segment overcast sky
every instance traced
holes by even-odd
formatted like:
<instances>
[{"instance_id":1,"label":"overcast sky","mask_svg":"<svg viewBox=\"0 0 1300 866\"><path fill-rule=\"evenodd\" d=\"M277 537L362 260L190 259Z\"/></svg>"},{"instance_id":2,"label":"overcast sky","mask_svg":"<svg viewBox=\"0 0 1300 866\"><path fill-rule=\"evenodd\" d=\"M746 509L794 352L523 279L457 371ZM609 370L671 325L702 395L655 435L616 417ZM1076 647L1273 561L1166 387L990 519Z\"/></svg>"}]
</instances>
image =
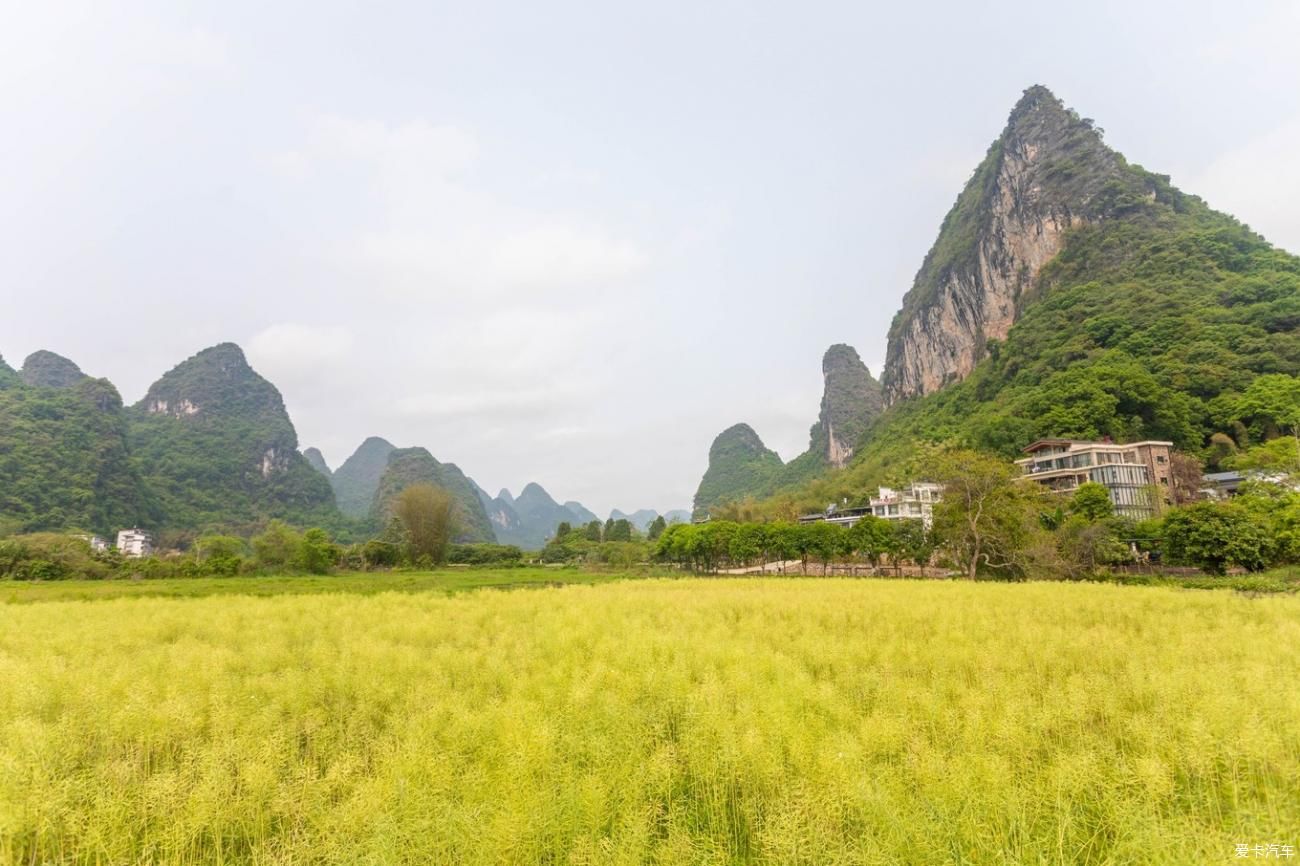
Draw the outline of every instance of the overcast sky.
<instances>
[{"instance_id":1,"label":"overcast sky","mask_svg":"<svg viewBox=\"0 0 1300 866\"><path fill-rule=\"evenodd\" d=\"M948 208L1025 87L1040 82L1105 129L1109 144L1296 252L1300 245L1300 4L1289 2L862 4L703 2L222 3L1 3L0 32L0 353L14 366L39 347L65 354L136 401L158 375L207 345L233 340L283 393L303 446L317 445L335 467L369 434L428 448L492 490L538 481L560 500L577 498L595 510L688 507L715 433L743 419L787 460L803 450L820 401L820 355L832 342L852 343L878 376L888 324Z\"/></svg>"}]
</instances>

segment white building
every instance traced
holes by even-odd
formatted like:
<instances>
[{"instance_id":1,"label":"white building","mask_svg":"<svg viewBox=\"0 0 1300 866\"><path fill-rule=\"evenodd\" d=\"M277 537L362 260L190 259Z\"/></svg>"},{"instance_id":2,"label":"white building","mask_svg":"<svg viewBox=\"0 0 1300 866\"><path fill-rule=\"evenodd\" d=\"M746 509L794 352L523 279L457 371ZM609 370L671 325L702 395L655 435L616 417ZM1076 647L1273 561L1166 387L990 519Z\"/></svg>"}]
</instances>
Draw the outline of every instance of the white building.
<instances>
[{"instance_id":1,"label":"white building","mask_svg":"<svg viewBox=\"0 0 1300 866\"><path fill-rule=\"evenodd\" d=\"M931 525L933 505L941 499L942 485L930 482L915 482L900 490L884 487L878 488L878 496L870 498L868 506L852 508L840 508L831 504L823 514L806 515L800 518L801 523L825 521L851 527L867 515L893 521L916 519L921 520L928 529Z\"/></svg>"},{"instance_id":2,"label":"white building","mask_svg":"<svg viewBox=\"0 0 1300 866\"><path fill-rule=\"evenodd\" d=\"M889 520L921 519L927 528L931 526L933 505L940 500L943 489L942 485L930 482L915 482L900 490L884 487L879 488L877 496L870 499L871 512L874 516Z\"/></svg>"},{"instance_id":3,"label":"white building","mask_svg":"<svg viewBox=\"0 0 1300 866\"><path fill-rule=\"evenodd\" d=\"M137 528L126 530L120 530L117 536L117 547L121 554L128 557L141 557L148 556L153 551L152 538L149 533Z\"/></svg>"}]
</instances>

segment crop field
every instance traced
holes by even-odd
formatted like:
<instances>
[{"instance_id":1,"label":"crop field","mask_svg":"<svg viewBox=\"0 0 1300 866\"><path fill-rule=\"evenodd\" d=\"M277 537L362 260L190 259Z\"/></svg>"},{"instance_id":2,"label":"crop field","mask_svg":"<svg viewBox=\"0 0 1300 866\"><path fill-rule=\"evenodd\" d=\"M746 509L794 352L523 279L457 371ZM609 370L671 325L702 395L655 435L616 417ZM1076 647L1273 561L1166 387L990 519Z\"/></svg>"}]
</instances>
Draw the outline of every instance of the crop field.
<instances>
[{"instance_id":1,"label":"crop field","mask_svg":"<svg viewBox=\"0 0 1300 866\"><path fill-rule=\"evenodd\" d=\"M454 864L1227 863L1238 844L1300 844L1300 599L1154 587L774 578L653 580L460 594L398 592L107 598L0 604L0 863L292 863Z\"/></svg>"}]
</instances>

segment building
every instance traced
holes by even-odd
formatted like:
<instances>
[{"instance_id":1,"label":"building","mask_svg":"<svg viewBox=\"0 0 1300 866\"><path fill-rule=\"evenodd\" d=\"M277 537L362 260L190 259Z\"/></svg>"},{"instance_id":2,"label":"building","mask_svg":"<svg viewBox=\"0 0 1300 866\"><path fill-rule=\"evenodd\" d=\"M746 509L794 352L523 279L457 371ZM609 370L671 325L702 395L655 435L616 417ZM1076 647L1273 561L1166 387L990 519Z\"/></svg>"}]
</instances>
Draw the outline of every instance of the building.
<instances>
[{"instance_id":1,"label":"building","mask_svg":"<svg viewBox=\"0 0 1300 866\"><path fill-rule=\"evenodd\" d=\"M86 541L90 546L93 552L103 552L108 550L109 546L107 541L103 538L97 535L83 535L75 536Z\"/></svg>"},{"instance_id":2,"label":"building","mask_svg":"<svg viewBox=\"0 0 1300 866\"><path fill-rule=\"evenodd\" d=\"M117 547L121 554L128 557L142 557L150 555L153 549L152 538L149 533L137 528L122 530L117 534Z\"/></svg>"},{"instance_id":3,"label":"building","mask_svg":"<svg viewBox=\"0 0 1300 866\"><path fill-rule=\"evenodd\" d=\"M1202 476L1202 485L1199 491L1201 498L1212 499L1225 499L1237 495L1241 483L1246 480L1245 472L1235 471L1224 471L1226 472L1207 473Z\"/></svg>"},{"instance_id":4,"label":"building","mask_svg":"<svg viewBox=\"0 0 1300 866\"><path fill-rule=\"evenodd\" d=\"M1042 439L1023 449L1028 456L1017 461L1025 476L1054 491L1068 492L1087 482L1096 482L1107 488L1116 513L1138 519L1153 517L1170 498L1170 442L1150 440L1123 444L1106 441L1093 442L1063 439Z\"/></svg>"},{"instance_id":5,"label":"building","mask_svg":"<svg viewBox=\"0 0 1300 866\"><path fill-rule=\"evenodd\" d=\"M870 500L871 512L875 516L889 520L921 519L927 528L931 526L933 505L941 498L943 487L939 484L928 482L915 482L900 490L884 487L879 488L878 495Z\"/></svg>"},{"instance_id":6,"label":"building","mask_svg":"<svg viewBox=\"0 0 1300 866\"><path fill-rule=\"evenodd\" d=\"M915 482L900 490L884 487L878 488L878 496L870 498L868 506L842 509L831 504L823 514L806 515L799 518L801 523L825 521L851 527L867 515L893 521L911 519L921 519L927 528L931 525L933 505L941 499L942 485L929 482Z\"/></svg>"},{"instance_id":7,"label":"building","mask_svg":"<svg viewBox=\"0 0 1300 866\"><path fill-rule=\"evenodd\" d=\"M1237 496L1242 483L1250 482L1279 485L1295 490L1300 487L1293 483L1289 484L1286 473L1255 470L1229 471L1205 474L1202 478L1202 484L1199 492L1200 498L1220 500Z\"/></svg>"}]
</instances>

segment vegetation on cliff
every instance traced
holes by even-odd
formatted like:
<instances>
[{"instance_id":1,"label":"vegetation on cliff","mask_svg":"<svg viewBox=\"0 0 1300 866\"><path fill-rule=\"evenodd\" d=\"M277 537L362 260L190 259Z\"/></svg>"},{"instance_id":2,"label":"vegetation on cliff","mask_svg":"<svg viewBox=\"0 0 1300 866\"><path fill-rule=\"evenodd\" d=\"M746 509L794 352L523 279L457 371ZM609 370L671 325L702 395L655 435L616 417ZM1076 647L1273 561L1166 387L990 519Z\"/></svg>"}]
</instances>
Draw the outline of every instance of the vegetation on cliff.
<instances>
[{"instance_id":1,"label":"vegetation on cliff","mask_svg":"<svg viewBox=\"0 0 1300 866\"><path fill-rule=\"evenodd\" d=\"M757 494L767 490L772 481L782 472L783 464L779 456L765 446L760 438L748 424L741 423L728 428L716 437L709 451L709 463L695 496L693 505L696 512L706 512L712 507L725 502Z\"/></svg>"},{"instance_id":2,"label":"vegetation on cliff","mask_svg":"<svg viewBox=\"0 0 1300 866\"><path fill-rule=\"evenodd\" d=\"M128 412L130 446L147 486L157 497L165 527L185 533L218 528L247 533L276 517L301 526L337 523L337 512L329 481L312 468L297 450L297 437L278 390L248 365L241 350L233 344L222 344L203 351L174 368L152 385L144 398Z\"/></svg>"},{"instance_id":3,"label":"vegetation on cliff","mask_svg":"<svg viewBox=\"0 0 1300 866\"><path fill-rule=\"evenodd\" d=\"M1010 458L1038 437L1166 439L1212 468L1227 466L1233 455L1300 423L1295 416L1296 377L1300 372L1300 258L1276 248L1246 226L1109 151L1086 145L1085 131L1100 143L1089 122L1069 116L1077 150L1074 162L1055 162L1049 174L1061 176L1060 184L1040 193L1057 207L1088 214L1090 220L1066 232L1062 249L1023 290L1020 315L1003 341L987 341L981 359L966 378L930 395L897 401L865 430L849 468L842 472L820 471L801 481L782 484L758 510L768 515L788 514L859 496L875 485L925 473L915 461L925 443L958 444ZM974 180L950 216L922 274L959 267L977 239L956 229L980 222L966 211ZM933 299L914 288L895 324Z\"/></svg>"},{"instance_id":4,"label":"vegetation on cliff","mask_svg":"<svg viewBox=\"0 0 1300 866\"><path fill-rule=\"evenodd\" d=\"M16 375L6 378L0 369L0 533L74 529L107 535L125 526L151 523L160 513L132 459L128 445L126 417L119 394L108 380L83 378L66 387L36 387L25 385Z\"/></svg>"},{"instance_id":5,"label":"vegetation on cliff","mask_svg":"<svg viewBox=\"0 0 1300 866\"><path fill-rule=\"evenodd\" d=\"M385 526L393 515L398 495L412 485L429 485L445 492L454 502L456 535L451 539L458 542L494 542L496 538L483 506L471 481L454 464L438 462L425 448L393 449L388 455L386 468L376 489L370 511L371 522L378 527Z\"/></svg>"}]
</instances>

